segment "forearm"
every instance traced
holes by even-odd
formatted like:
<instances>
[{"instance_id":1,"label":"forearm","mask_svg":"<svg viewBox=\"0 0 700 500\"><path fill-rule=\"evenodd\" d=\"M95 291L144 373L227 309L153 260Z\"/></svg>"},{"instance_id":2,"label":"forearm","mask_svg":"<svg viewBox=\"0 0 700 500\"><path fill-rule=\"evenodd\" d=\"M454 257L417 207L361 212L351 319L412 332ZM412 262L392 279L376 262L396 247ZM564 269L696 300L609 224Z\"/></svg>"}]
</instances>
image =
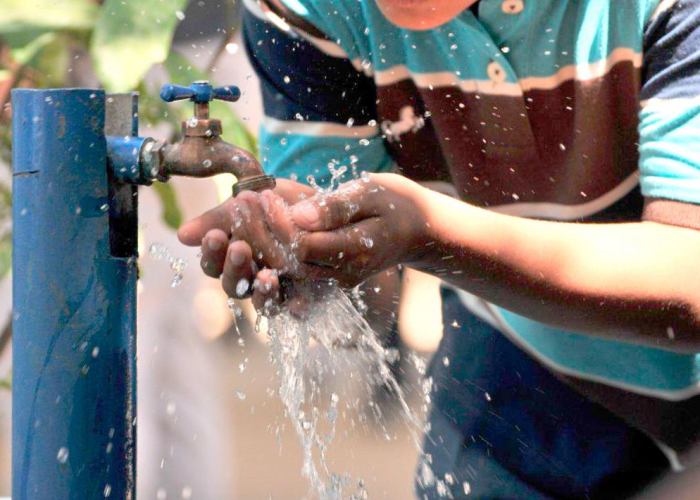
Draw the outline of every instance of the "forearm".
<instances>
[{"instance_id":1,"label":"forearm","mask_svg":"<svg viewBox=\"0 0 700 500\"><path fill-rule=\"evenodd\" d=\"M428 220L423 250L416 252L415 266L433 273L453 284L500 306L538 321L565 329L682 351L692 350L700 344L700 268L697 258L700 253L700 232L648 222L617 224L585 224L529 220L489 212L436 193L423 193L421 204Z\"/></svg>"}]
</instances>

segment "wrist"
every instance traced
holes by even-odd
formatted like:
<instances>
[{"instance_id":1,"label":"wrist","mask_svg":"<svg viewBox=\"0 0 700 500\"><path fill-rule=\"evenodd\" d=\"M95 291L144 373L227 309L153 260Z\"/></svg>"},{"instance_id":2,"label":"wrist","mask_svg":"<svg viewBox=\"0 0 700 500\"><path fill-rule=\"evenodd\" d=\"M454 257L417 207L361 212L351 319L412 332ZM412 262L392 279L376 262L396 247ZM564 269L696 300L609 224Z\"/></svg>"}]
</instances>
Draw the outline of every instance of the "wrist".
<instances>
[{"instance_id":1,"label":"wrist","mask_svg":"<svg viewBox=\"0 0 700 500\"><path fill-rule=\"evenodd\" d=\"M428 189L410 180L411 186L407 195L409 205L413 209L407 213L410 220L410 226L411 230L405 255L403 262L415 267L421 267L428 262L436 244L436 234L433 228L431 221L434 217L433 211L434 203L432 199L435 194L432 190Z\"/></svg>"}]
</instances>

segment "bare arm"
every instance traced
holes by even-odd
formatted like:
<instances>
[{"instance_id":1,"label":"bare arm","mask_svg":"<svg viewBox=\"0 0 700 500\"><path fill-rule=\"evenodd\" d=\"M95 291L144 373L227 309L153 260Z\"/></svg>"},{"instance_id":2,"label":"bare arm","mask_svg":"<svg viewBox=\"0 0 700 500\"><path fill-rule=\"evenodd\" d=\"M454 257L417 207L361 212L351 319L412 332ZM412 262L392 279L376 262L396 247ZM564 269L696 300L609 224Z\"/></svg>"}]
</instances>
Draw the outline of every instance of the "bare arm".
<instances>
[{"instance_id":1,"label":"bare arm","mask_svg":"<svg viewBox=\"0 0 700 500\"><path fill-rule=\"evenodd\" d=\"M302 228L315 231L306 237L305 257L308 262L335 266L327 274L347 283L400 261L429 272L502 307L540 322L574 331L684 352L700 350L700 232L651 222L592 224L536 221L493 213L428 190L396 175L372 175L370 183L358 184L347 192L308 201L320 213L316 221L302 215L303 202L295 208L293 218ZM374 243L369 249L360 239L371 238ZM336 259L341 250L344 259Z\"/></svg>"}]
</instances>

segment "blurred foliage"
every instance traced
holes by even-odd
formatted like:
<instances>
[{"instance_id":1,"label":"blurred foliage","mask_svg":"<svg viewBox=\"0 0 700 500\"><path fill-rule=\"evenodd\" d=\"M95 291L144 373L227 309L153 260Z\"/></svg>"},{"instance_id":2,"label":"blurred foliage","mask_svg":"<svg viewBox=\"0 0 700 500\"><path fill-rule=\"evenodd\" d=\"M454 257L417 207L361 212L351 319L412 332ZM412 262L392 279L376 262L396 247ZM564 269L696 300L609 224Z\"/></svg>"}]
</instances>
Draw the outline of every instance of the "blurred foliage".
<instances>
[{"instance_id":1,"label":"blurred foliage","mask_svg":"<svg viewBox=\"0 0 700 500\"><path fill-rule=\"evenodd\" d=\"M91 38L90 51L95 67L96 74L107 91L122 92L135 89L153 64L163 62L169 54L174 30L178 23L177 13L185 8L188 0L145 0L126 2L122 0L107 0L101 10Z\"/></svg>"},{"instance_id":2,"label":"blurred foliage","mask_svg":"<svg viewBox=\"0 0 700 500\"><path fill-rule=\"evenodd\" d=\"M167 105L158 98L158 85L146 84L145 75L155 64L162 64L171 82L186 85L196 80L208 79L207 73L194 68L191 61L172 49L173 34L189 1L187 0L0 0L0 159L8 167L11 162L11 119L8 104L12 87L53 88L100 85L109 92L139 91L140 95L139 117L142 125L169 122L173 131L172 141L180 138L180 122L192 115L192 106L184 104ZM11 263L11 237L9 220L11 213L10 173L0 176L0 280L8 273ZM225 103L216 102L211 105L212 116L221 119L224 131L223 138L257 154L256 139L247 131L231 107ZM173 228L178 227L182 219L175 192L169 184L156 184L154 188L162 203L164 223ZM218 58L227 40L223 41L214 59Z\"/></svg>"}]
</instances>

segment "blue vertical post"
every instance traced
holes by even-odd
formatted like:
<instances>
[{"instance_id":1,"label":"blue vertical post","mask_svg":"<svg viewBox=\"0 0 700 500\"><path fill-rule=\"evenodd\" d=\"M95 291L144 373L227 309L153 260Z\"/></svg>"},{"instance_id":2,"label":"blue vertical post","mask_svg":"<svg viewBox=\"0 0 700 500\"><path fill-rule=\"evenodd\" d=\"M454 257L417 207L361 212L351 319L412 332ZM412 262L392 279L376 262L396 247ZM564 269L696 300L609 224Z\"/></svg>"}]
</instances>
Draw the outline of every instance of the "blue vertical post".
<instances>
[{"instance_id":1,"label":"blue vertical post","mask_svg":"<svg viewBox=\"0 0 700 500\"><path fill-rule=\"evenodd\" d=\"M106 160L105 125L106 96L103 91L86 89L64 90L13 90L13 340L13 500L114 499L135 499L135 398L136 242L135 187L112 187ZM133 136L132 126L119 132ZM132 108L125 115L134 117Z\"/></svg>"}]
</instances>

